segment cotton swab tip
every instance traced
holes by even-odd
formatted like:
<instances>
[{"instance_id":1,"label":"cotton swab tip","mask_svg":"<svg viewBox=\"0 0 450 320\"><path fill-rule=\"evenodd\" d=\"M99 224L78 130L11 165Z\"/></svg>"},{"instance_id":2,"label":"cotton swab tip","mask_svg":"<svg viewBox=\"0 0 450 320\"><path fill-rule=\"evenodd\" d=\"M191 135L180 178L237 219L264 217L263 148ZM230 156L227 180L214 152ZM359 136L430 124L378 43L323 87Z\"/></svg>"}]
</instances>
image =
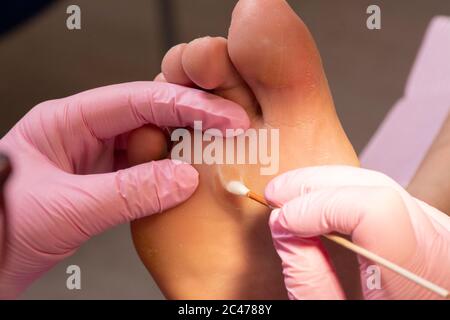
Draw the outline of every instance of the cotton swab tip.
<instances>
[{"instance_id":1,"label":"cotton swab tip","mask_svg":"<svg viewBox=\"0 0 450 320\"><path fill-rule=\"evenodd\" d=\"M226 186L226 190L231 193L237 195L242 196L246 196L250 191L242 182L238 181L230 181Z\"/></svg>"}]
</instances>

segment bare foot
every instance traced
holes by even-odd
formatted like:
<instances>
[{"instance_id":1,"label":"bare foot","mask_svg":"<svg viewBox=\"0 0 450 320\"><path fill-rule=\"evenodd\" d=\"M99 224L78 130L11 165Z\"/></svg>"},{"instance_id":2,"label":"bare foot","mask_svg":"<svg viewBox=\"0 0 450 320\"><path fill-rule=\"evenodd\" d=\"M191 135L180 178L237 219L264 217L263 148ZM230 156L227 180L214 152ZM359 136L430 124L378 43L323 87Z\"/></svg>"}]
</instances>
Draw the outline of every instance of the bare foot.
<instances>
[{"instance_id":1,"label":"bare foot","mask_svg":"<svg viewBox=\"0 0 450 320\"><path fill-rule=\"evenodd\" d=\"M330 164L358 165L357 157L340 124L322 67L320 57L309 31L284 0L240 0L234 11L228 40L221 38L200 38L188 44L178 45L167 53L162 65L163 74L157 80L204 88L241 104L251 117L253 128L278 128L280 135L280 173L303 166ZM200 185L194 196L185 203L163 214L137 221L132 226L134 241L142 260L168 298L183 299L287 299L282 277L280 261L273 247L267 222L270 211L245 199L234 201L218 182L218 173L230 169L222 166L195 165L200 174ZM260 165L240 165L233 168L239 171L243 179L250 188L262 194L267 183L273 177L260 175ZM333 254L338 257L338 264L344 266L345 279L352 286L347 286L353 298L359 284L357 278L347 276L359 274L349 255L333 247ZM129 152L131 162L136 163L148 160L138 149L144 149L149 140L138 138L146 135L141 133L131 136Z\"/></svg>"}]
</instances>

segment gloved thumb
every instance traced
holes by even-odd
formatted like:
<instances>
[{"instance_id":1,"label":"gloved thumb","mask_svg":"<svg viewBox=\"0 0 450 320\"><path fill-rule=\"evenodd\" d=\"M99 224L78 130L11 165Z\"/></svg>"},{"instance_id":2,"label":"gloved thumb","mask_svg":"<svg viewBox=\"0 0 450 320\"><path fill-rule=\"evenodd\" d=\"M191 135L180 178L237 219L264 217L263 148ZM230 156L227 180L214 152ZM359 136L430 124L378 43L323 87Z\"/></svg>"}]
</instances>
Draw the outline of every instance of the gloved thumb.
<instances>
[{"instance_id":1,"label":"gloved thumb","mask_svg":"<svg viewBox=\"0 0 450 320\"><path fill-rule=\"evenodd\" d=\"M79 192L70 194L78 194L80 198L71 200L76 204L75 222L80 229L89 236L98 234L113 226L167 210L187 200L196 190L198 183L198 172L190 165L177 160L163 160L140 165L112 173L84 176L78 176L79 186L77 187Z\"/></svg>"},{"instance_id":2,"label":"gloved thumb","mask_svg":"<svg viewBox=\"0 0 450 320\"><path fill-rule=\"evenodd\" d=\"M286 203L279 209L273 210L270 220L270 226L275 247L281 259L286 288L291 299L345 299L344 294L332 264L325 249L317 236L337 231L348 234L358 226L361 211L350 208L348 204L354 203L356 194L351 191L339 192L340 189L329 188L311 192L306 192Z\"/></svg>"}]
</instances>

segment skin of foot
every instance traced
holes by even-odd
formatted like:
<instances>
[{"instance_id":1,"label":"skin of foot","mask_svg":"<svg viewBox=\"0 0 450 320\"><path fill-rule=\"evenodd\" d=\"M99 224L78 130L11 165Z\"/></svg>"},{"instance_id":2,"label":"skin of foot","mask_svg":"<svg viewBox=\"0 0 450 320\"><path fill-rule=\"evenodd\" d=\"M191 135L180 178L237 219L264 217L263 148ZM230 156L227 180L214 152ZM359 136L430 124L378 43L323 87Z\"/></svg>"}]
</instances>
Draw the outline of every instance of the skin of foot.
<instances>
[{"instance_id":1,"label":"skin of foot","mask_svg":"<svg viewBox=\"0 0 450 320\"><path fill-rule=\"evenodd\" d=\"M137 221L132 224L132 235L138 254L166 297L170 299L287 299L279 257L274 250L268 225L270 210L245 198L237 198L226 191L220 181L221 177L235 178L236 173L255 192L263 194L266 185L274 176L292 169L315 165L338 164L359 166L358 159L340 124L315 43L306 26L284 0L240 0L234 10L228 39L207 37L174 47L166 55L162 64L162 73L155 80L202 88L241 104L251 117L253 128L279 128L279 172L271 176L261 175L260 165L194 165L200 176L200 184L193 197L183 204L162 214ZM146 126L129 136L128 154L131 165L159 158L165 149L162 131ZM329 243L329 250L349 298L358 298L359 285L356 257Z\"/></svg>"},{"instance_id":2,"label":"skin of foot","mask_svg":"<svg viewBox=\"0 0 450 320\"><path fill-rule=\"evenodd\" d=\"M450 216L450 128L450 114L443 125L438 135L431 146L407 189L412 195L422 200Z\"/></svg>"}]
</instances>

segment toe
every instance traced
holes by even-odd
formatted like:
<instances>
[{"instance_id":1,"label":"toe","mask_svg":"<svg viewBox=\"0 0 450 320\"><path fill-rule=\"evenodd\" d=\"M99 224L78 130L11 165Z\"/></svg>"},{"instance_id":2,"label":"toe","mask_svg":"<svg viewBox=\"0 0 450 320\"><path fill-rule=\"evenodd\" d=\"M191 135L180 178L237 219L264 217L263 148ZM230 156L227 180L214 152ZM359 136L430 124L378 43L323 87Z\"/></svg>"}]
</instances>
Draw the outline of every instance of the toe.
<instances>
[{"instance_id":1,"label":"toe","mask_svg":"<svg viewBox=\"0 0 450 320\"><path fill-rule=\"evenodd\" d=\"M357 164L357 159L337 116L319 54L312 36L303 22L284 0L240 0L234 10L229 32L228 45L229 56L237 70L253 91L261 107L264 124L273 128L278 128L280 137L280 163L294 163L290 160L298 156L298 149L306 151L296 164L316 165L332 163L337 164ZM301 137L301 141L295 141L295 149L291 144L296 137Z\"/></svg>"},{"instance_id":2,"label":"toe","mask_svg":"<svg viewBox=\"0 0 450 320\"><path fill-rule=\"evenodd\" d=\"M167 82L167 81L163 73L159 73L154 79L153 81L158 82Z\"/></svg>"},{"instance_id":3,"label":"toe","mask_svg":"<svg viewBox=\"0 0 450 320\"><path fill-rule=\"evenodd\" d=\"M190 78L186 74L182 66L182 56L187 44L180 44L175 46L168 51L163 59L161 67L164 79L168 82L185 86L192 86L194 85Z\"/></svg>"},{"instance_id":4,"label":"toe","mask_svg":"<svg viewBox=\"0 0 450 320\"><path fill-rule=\"evenodd\" d=\"M216 94L220 95L237 103L244 107L251 118L259 113L257 104L253 94L249 88L237 72L232 63L228 55L227 40L220 37L213 38L209 37L205 37L193 41L187 45L183 52L182 62L184 71L193 82L198 86L204 89L211 90Z\"/></svg>"},{"instance_id":5,"label":"toe","mask_svg":"<svg viewBox=\"0 0 450 320\"><path fill-rule=\"evenodd\" d=\"M290 119L299 112L295 107L306 104L317 98L329 97L328 88L322 67L321 60L313 39L306 26L284 0L240 0L233 13L232 21L229 33L228 48L231 60L241 75L250 86L255 94L263 110L264 118L281 116ZM273 110L279 107L284 108L283 113Z\"/></svg>"},{"instance_id":6,"label":"toe","mask_svg":"<svg viewBox=\"0 0 450 320\"><path fill-rule=\"evenodd\" d=\"M127 149L128 163L132 166L152 161L160 160L166 157L168 152L167 139L162 129L159 128L152 125L147 125L131 132L128 137Z\"/></svg>"}]
</instances>

